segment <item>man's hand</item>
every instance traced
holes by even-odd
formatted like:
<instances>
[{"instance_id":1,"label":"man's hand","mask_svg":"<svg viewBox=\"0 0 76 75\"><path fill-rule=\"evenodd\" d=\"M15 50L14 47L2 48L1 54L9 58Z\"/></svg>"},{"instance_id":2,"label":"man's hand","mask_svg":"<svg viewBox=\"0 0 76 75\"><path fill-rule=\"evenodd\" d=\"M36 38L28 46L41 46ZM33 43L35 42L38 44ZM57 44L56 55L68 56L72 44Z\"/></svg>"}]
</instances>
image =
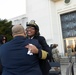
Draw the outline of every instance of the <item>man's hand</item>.
<instances>
[{"instance_id":1,"label":"man's hand","mask_svg":"<svg viewBox=\"0 0 76 75\"><path fill-rule=\"evenodd\" d=\"M38 54L38 49L35 45L31 44L30 46L30 44L24 47L29 49L28 50L32 51L31 52L31 53Z\"/></svg>"}]
</instances>

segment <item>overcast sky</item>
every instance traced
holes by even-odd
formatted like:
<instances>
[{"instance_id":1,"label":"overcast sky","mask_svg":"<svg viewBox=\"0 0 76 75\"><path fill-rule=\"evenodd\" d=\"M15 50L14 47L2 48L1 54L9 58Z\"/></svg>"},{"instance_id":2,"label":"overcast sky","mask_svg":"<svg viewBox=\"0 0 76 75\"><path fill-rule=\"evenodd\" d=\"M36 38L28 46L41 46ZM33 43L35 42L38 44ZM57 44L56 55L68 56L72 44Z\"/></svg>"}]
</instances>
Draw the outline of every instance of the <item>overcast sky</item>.
<instances>
[{"instance_id":1,"label":"overcast sky","mask_svg":"<svg viewBox=\"0 0 76 75\"><path fill-rule=\"evenodd\" d=\"M0 0L0 19L8 19L18 16L22 15L26 13L26 0Z\"/></svg>"}]
</instances>

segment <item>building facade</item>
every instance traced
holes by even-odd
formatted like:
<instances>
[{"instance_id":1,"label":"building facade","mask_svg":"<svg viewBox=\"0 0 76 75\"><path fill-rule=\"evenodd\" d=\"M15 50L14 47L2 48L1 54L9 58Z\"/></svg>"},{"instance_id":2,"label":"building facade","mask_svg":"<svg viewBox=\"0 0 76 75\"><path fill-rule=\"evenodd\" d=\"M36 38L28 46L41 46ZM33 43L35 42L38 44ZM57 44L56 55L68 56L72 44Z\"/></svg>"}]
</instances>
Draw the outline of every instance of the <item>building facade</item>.
<instances>
[{"instance_id":1,"label":"building facade","mask_svg":"<svg viewBox=\"0 0 76 75\"><path fill-rule=\"evenodd\" d=\"M49 45L52 43L57 43L58 45L59 52L63 55L65 55L65 54L67 50L67 46L70 45L73 51L75 50L76 40L76 0L26 0L26 11L27 19L28 21L33 20L35 20L39 26L41 35L45 37Z\"/></svg>"},{"instance_id":2,"label":"building facade","mask_svg":"<svg viewBox=\"0 0 76 75\"><path fill-rule=\"evenodd\" d=\"M20 24L25 28L26 28L27 18L26 14L24 14L10 19L7 21L12 21L12 25L15 25Z\"/></svg>"}]
</instances>

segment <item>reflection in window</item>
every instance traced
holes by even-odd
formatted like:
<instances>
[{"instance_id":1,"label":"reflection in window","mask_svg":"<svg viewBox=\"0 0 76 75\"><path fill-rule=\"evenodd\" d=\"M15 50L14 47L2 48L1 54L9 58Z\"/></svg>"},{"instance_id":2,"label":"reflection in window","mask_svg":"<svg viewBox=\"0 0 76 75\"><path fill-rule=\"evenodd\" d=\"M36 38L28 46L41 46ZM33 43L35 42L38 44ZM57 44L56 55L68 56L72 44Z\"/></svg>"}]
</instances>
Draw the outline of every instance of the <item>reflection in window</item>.
<instances>
[{"instance_id":1,"label":"reflection in window","mask_svg":"<svg viewBox=\"0 0 76 75\"><path fill-rule=\"evenodd\" d=\"M59 17L61 17L61 22L62 30L63 38L74 37L76 36L76 11L72 11L74 12L68 12L70 13L63 14Z\"/></svg>"}]
</instances>

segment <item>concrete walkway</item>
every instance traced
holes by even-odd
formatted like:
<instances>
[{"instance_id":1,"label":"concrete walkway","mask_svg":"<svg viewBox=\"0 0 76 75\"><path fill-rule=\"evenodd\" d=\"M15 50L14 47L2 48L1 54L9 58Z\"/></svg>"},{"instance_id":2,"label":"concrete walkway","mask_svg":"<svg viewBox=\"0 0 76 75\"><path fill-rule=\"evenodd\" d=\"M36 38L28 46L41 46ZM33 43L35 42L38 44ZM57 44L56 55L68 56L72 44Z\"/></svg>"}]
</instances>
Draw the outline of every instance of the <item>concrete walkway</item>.
<instances>
[{"instance_id":1,"label":"concrete walkway","mask_svg":"<svg viewBox=\"0 0 76 75\"><path fill-rule=\"evenodd\" d=\"M62 75L66 75L66 70L69 64L68 58L66 57L62 57L61 60L61 71ZM74 63L73 68L74 66L74 75L76 75L76 63ZM72 61L75 62L75 56L74 58L73 56Z\"/></svg>"},{"instance_id":2,"label":"concrete walkway","mask_svg":"<svg viewBox=\"0 0 76 75\"><path fill-rule=\"evenodd\" d=\"M62 75L66 75L66 70L69 64L62 64L61 67L61 71ZM73 66L74 68L74 75L76 75L76 66L75 62Z\"/></svg>"}]
</instances>

